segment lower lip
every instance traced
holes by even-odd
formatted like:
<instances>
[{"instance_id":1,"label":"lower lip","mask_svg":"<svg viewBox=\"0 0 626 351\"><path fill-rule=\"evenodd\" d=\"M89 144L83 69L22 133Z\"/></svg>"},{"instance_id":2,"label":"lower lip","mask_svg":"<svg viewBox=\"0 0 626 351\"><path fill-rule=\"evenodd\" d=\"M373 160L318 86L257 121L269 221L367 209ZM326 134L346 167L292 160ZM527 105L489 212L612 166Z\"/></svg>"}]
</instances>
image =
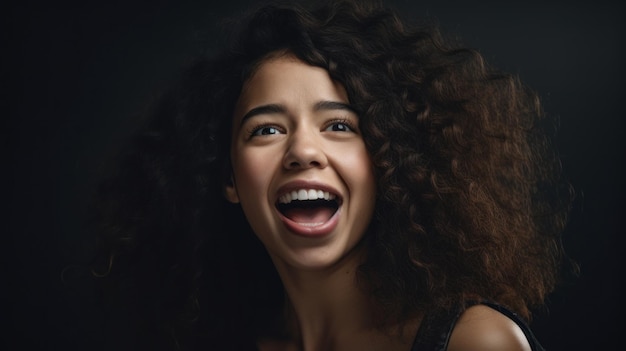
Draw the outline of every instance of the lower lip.
<instances>
[{"instance_id":1,"label":"lower lip","mask_svg":"<svg viewBox=\"0 0 626 351\"><path fill-rule=\"evenodd\" d=\"M339 219L339 214L341 211L341 206L327 221L318 225L311 226L309 225L303 225L299 223L295 222L284 216L278 211L280 218L289 231L295 234L300 236L312 238L316 238L323 237L331 233L336 227L338 223Z\"/></svg>"}]
</instances>

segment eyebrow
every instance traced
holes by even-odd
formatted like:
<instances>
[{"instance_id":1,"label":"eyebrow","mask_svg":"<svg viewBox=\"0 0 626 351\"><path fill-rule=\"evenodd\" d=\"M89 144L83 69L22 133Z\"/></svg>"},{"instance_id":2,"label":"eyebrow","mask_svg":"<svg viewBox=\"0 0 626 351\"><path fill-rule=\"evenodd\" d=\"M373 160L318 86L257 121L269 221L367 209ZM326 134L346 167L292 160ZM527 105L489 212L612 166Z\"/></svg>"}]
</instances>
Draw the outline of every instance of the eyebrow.
<instances>
[{"instance_id":1,"label":"eyebrow","mask_svg":"<svg viewBox=\"0 0 626 351\"><path fill-rule=\"evenodd\" d=\"M358 115L358 114L355 109L355 108L348 104L340 102L332 101L319 101L321 102L317 102L314 106L314 111L335 110L343 110L347 111L352 112Z\"/></svg>"},{"instance_id":2,"label":"eyebrow","mask_svg":"<svg viewBox=\"0 0 626 351\"><path fill-rule=\"evenodd\" d=\"M286 109L285 106L278 104L268 104L266 105L262 105L254 108L249 111L243 116L240 124L243 125L244 122L250 118L256 116L256 115L267 114L286 113Z\"/></svg>"},{"instance_id":3,"label":"eyebrow","mask_svg":"<svg viewBox=\"0 0 626 351\"><path fill-rule=\"evenodd\" d=\"M241 125L247 120L257 115L268 114L286 113L287 111L286 106L279 104L266 104L254 108L249 111L243 116L241 121ZM355 108L348 104L340 102L334 101L327 101L326 100L317 102L313 107L313 110L317 112L317 111L340 110L348 111L354 113L358 115Z\"/></svg>"}]
</instances>

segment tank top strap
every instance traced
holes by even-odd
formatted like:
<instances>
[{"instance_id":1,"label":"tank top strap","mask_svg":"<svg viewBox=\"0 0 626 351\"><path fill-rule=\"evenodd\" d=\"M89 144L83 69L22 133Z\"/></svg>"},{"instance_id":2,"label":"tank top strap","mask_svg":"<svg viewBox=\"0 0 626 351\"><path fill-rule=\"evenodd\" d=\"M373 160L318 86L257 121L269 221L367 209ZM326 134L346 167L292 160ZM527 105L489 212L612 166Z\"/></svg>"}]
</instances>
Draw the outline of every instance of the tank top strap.
<instances>
[{"instance_id":1,"label":"tank top strap","mask_svg":"<svg viewBox=\"0 0 626 351\"><path fill-rule=\"evenodd\" d=\"M449 339L455 324L461 313L461 309L457 307L448 310L438 309L440 310L431 311L424 317L417 331L411 351L445 351L448 345Z\"/></svg>"},{"instance_id":2,"label":"tank top strap","mask_svg":"<svg viewBox=\"0 0 626 351\"><path fill-rule=\"evenodd\" d=\"M438 310L430 312L425 316L417 332L412 346L411 351L446 351L448 346L449 340L455 325L463 310L459 305L448 310ZM483 304L500 312L515 322L521 329L525 335L531 347L532 351L545 351L523 319L514 312L499 304L488 301L480 301L478 302L469 302L465 305L468 307L478 304Z\"/></svg>"},{"instance_id":3,"label":"tank top strap","mask_svg":"<svg viewBox=\"0 0 626 351\"><path fill-rule=\"evenodd\" d=\"M535 336L527 323L518 315L514 312L503 306L493 302L487 301L482 301L481 304L488 306L498 311L506 316L517 324L523 332L531 347L531 351L545 351Z\"/></svg>"}]
</instances>

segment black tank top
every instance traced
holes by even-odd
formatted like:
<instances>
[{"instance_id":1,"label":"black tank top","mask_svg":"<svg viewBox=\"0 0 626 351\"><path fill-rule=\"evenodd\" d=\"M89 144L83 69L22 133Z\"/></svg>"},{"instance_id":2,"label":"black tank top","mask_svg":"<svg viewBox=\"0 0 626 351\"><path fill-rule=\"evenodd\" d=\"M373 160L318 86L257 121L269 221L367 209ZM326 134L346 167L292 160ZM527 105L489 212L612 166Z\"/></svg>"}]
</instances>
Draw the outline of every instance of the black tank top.
<instances>
[{"instance_id":1,"label":"black tank top","mask_svg":"<svg viewBox=\"0 0 626 351\"><path fill-rule=\"evenodd\" d=\"M443 351L447 350L449 339L456 322L462 313L461 308L450 310L431 313L425 317L418 330L411 351ZM531 347L532 351L545 351L533 334L528 326L518 315L506 308L495 303L483 301L479 303L497 310L515 322L521 329L525 335Z\"/></svg>"}]
</instances>

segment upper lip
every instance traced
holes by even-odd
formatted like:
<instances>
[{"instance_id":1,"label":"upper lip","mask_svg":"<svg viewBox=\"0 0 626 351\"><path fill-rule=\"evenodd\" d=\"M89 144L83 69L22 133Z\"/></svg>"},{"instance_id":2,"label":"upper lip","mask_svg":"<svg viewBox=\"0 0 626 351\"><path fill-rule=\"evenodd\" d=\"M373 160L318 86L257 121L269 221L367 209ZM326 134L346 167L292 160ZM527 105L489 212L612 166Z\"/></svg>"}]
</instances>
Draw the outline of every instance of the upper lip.
<instances>
[{"instance_id":1,"label":"upper lip","mask_svg":"<svg viewBox=\"0 0 626 351\"><path fill-rule=\"evenodd\" d=\"M295 180L286 183L279 187L276 194L276 203L281 196L287 193L295 190L306 189L312 189L325 191L335 195L338 202L341 203L343 197L338 190L333 187L323 183L317 181L303 180Z\"/></svg>"}]
</instances>

